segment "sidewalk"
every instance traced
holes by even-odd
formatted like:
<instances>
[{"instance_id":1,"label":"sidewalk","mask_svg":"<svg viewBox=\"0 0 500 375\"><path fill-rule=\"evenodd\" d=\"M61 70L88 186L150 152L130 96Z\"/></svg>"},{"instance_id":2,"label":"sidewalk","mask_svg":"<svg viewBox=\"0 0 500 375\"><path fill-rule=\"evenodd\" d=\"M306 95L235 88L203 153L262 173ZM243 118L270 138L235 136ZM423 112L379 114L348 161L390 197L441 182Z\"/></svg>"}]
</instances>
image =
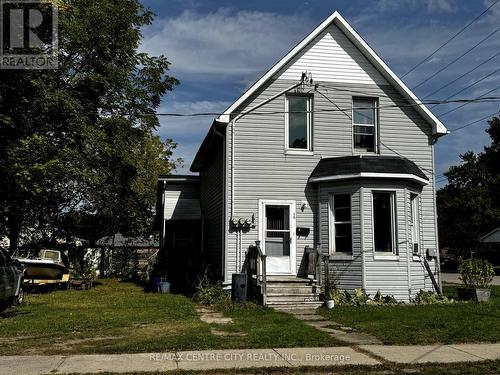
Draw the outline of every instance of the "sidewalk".
<instances>
[{"instance_id":1,"label":"sidewalk","mask_svg":"<svg viewBox=\"0 0 500 375\"><path fill-rule=\"evenodd\" d=\"M477 361L500 358L500 344L472 344L408 346L361 345L353 347L260 349L218 350L154 353L95 355L46 356L0 356L0 374L21 374L25 375L79 373L151 371L186 370L207 370L237 368L266 367L326 366L339 365L374 365L389 361L399 363L415 363L434 362L443 363Z\"/></svg>"}]
</instances>

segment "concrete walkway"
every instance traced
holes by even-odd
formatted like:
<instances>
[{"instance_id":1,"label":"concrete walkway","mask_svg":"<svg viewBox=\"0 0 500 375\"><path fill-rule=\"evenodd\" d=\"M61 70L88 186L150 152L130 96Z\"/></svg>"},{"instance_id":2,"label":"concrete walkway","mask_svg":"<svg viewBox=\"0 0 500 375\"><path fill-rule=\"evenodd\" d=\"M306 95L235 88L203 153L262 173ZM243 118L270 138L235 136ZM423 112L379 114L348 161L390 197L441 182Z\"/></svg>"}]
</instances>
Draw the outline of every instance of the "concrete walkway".
<instances>
[{"instance_id":1,"label":"concrete walkway","mask_svg":"<svg viewBox=\"0 0 500 375\"><path fill-rule=\"evenodd\" d=\"M429 362L443 363L477 361L492 359L500 359L500 344L467 344L447 345L401 346L365 345L350 347L313 348L242 349L238 350L217 350L130 354L50 356L0 356L0 374L21 374L25 375L114 372L118 373L140 371L150 372L176 370L207 370L236 368L240 369L256 367L281 367L351 365L374 365L386 362L404 363L409 364Z\"/></svg>"},{"instance_id":2,"label":"concrete walkway","mask_svg":"<svg viewBox=\"0 0 500 375\"><path fill-rule=\"evenodd\" d=\"M382 344L382 342L373 336L362 332L358 332L351 327L344 326L334 321L325 319L324 317L318 314L316 309L295 309L291 310L280 310L289 314L302 321L306 324L328 334L334 338L343 341L347 344L360 345Z\"/></svg>"}]
</instances>

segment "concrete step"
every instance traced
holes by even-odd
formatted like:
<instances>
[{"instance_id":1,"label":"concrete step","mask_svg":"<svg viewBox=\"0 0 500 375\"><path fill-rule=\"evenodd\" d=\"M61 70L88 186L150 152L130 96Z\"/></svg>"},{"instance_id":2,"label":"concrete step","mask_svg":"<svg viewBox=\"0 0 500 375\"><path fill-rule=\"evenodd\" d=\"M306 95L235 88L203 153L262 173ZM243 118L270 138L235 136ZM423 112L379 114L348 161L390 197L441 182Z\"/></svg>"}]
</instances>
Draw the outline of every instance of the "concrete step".
<instances>
[{"instance_id":1,"label":"concrete step","mask_svg":"<svg viewBox=\"0 0 500 375\"><path fill-rule=\"evenodd\" d=\"M317 294L310 293L312 294L267 294L267 303L282 302L287 302L294 303L305 302L320 301L320 296Z\"/></svg>"},{"instance_id":2,"label":"concrete step","mask_svg":"<svg viewBox=\"0 0 500 375\"><path fill-rule=\"evenodd\" d=\"M271 307L277 310L287 311L294 310L315 309L320 307L324 304L323 303L322 301L311 301L307 302L269 302L267 303L267 307Z\"/></svg>"},{"instance_id":3,"label":"concrete step","mask_svg":"<svg viewBox=\"0 0 500 375\"><path fill-rule=\"evenodd\" d=\"M277 286L273 284L267 285L267 294L277 294L275 293L283 294L301 294L320 293L320 289L319 287L307 285L308 286L297 285L293 285Z\"/></svg>"},{"instance_id":4,"label":"concrete step","mask_svg":"<svg viewBox=\"0 0 500 375\"><path fill-rule=\"evenodd\" d=\"M305 278L301 278L293 276L267 276L266 280L269 285L270 283L277 284L281 284L286 285L291 284L295 284L312 285L316 283L312 280Z\"/></svg>"}]
</instances>

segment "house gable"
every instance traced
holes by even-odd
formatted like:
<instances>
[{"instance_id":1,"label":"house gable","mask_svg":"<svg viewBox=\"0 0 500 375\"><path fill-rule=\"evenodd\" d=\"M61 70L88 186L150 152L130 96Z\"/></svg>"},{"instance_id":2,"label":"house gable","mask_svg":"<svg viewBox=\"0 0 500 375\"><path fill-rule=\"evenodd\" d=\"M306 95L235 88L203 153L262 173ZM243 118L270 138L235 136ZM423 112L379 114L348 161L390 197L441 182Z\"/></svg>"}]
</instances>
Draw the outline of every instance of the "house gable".
<instances>
[{"instance_id":1,"label":"house gable","mask_svg":"<svg viewBox=\"0 0 500 375\"><path fill-rule=\"evenodd\" d=\"M321 81L317 76L326 75L330 79L341 79L341 75L345 74L343 79L357 79L375 82L380 81L379 74L406 99L410 105L414 105L415 109L432 128L434 136L438 137L447 134L447 130L441 122L410 90L392 71L385 63L343 18L338 12L335 12L298 44L283 58L268 71L257 81L215 121L223 123L229 123L239 107L263 85L270 80L277 77L283 79L289 74L293 75L292 79L298 81L301 77L295 73L305 60L300 61L301 57L307 58L308 64L312 64L314 54L311 50L315 52L320 50L322 44L332 48L337 45L341 47L347 46L346 41L350 41L354 48L347 48L341 53L339 49L335 50L354 70L351 76L346 76L349 71L343 73L340 68L342 59L337 61L332 57L328 57L338 68L332 70L322 60L315 65L309 65L307 70L313 74L313 79ZM360 57L364 55L365 61ZM315 44L314 40L320 42ZM316 68L311 70L311 66ZM342 36L342 32L346 39Z\"/></svg>"},{"instance_id":2,"label":"house gable","mask_svg":"<svg viewBox=\"0 0 500 375\"><path fill-rule=\"evenodd\" d=\"M318 82L338 82L352 84L366 84L389 85L387 81L373 65L335 24L331 24L305 47L272 78L277 79L281 79L296 80L300 78L302 73L306 71L312 72L312 78Z\"/></svg>"}]
</instances>

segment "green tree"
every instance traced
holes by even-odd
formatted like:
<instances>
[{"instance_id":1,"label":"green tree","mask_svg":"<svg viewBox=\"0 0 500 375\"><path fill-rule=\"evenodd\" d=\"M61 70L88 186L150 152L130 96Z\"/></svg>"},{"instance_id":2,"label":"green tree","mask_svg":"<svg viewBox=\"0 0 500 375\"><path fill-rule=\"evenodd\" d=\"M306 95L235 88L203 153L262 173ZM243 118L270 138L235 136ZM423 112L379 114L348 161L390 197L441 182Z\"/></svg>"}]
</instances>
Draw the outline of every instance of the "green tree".
<instances>
[{"instance_id":1,"label":"green tree","mask_svg":"<svg viewBox=\"0 0 500 375\"><path fill-rule=\"evenodd\" d=\"M493 141L489 146L485 147L483 152L476 154L471 151L459 156L463 162L459 165L450 167L445 174L449 183L437 192L437 202L440 246L449 248L459 256L467 256L478 247L480 237L500 225L500 117L495 117L488 121L489 125L487 131Z\"/></svg>"},{"instance_id":2,"label":"green tree","mask_svg":"<svg viewBox=\"0 0 500 375\"><path fill-rule=\"evenodd\" d=\"M58 237L73 235L91 237L110 234L118 230L129 233L140 234L146 231L153 215L157 174L169 172L177 163L170 158L176 145L171 139L163 142L154 134L159 123L155 112L165 94L179 82L168 74L169 62L164 56L153 57L138 51L143 26L151 24L154 15L137 0L59 0L59 69L46 71L24 70L11 71L0 75L0 173L2 180L0 186L0 232L8 235L11 241L11 248L15 248L20 234L33 229L40 241L49 242ZM96 224L92 230L87 225L92 222Z\"/></svg>"}]
</instances>

